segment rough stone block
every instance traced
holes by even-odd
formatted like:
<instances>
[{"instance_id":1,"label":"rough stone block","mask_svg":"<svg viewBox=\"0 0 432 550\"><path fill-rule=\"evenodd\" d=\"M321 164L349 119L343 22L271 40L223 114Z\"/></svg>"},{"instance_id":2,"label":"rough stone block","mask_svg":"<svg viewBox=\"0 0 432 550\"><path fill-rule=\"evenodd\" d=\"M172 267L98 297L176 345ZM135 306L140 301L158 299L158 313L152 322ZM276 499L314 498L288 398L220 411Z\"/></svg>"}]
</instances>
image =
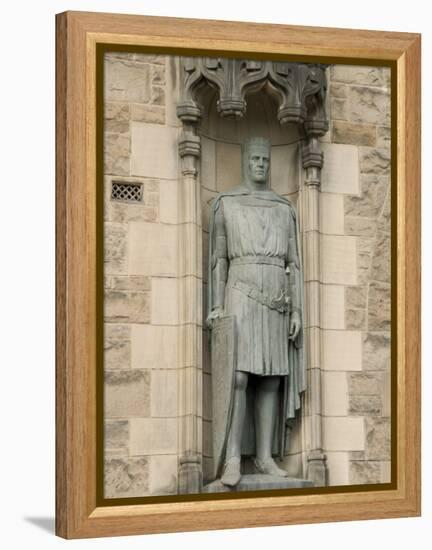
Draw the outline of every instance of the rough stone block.
<instances>
[{"instance_id":1,"label":"rough stone block","mask_svg":"<svg viewBox=\"0 0 432 550\"><path fill-rule=\"evenodd\" d=\"M373 371L382 370L386 370L390 368L390 362L391 342L390 333L386 332L368 332L363 334L362 339L362 343L363 369Z\"/></svg>"},{"instance_id":2,"label":"rough stone block","mask_svg":"<svg viewBox=\"0 0 432 550\"><path fill-rule=\"evenodd\" d=\"M373 219L381 212L390 182L388 176L377 176L373 175L362 175L360 179L361 189L361 196L344 196L345 215L349 216L360 216Z\"/></svg>"},{"instance_id":3,"label":"rough stone block","mask_svg":"<svg viewBox=\"0 0 432 550\"><path fill-rule=\"evenodd\" d=\"M104 311L105 319L110 322L114 322L123 323L127 322L134 323L150 323L150 308L151 292L133 292L109 290L105 292L104 307Z\"/></svg>"},{"instance_id":4,"label":"rough stone block","mask_svg":"<svg viewBox=\"0 0 432 550\"><path fill-rule=\"evenodd\" d=\"M126 418L135 417L144 417L150 415L150 372L145 370L126 370L121 371L105 371L105 396L104 405L106 419L120 417Z\"/></svg>"},{"instance_id":5,"label":"rough stone block","mask_svg":"<svg viewBox=\"0 0 432 550\"><path fill-rule=\"evenodd\" d=\"M382 373L363 372L359 373L348 373L348 385L350 396L371 396L376 395L381 396L383 387Z\"/></svg>"},{"instance_id":6,"label":"rough stone block","mask_svg":"<svg viewBox=\"0 0 432 550\"><path fill-rule=\"evenodd\" d=\"M129 339L111 338L105 336L104 341L104 369L121 369L130 368L131 345Z\"/></svg>"},{"instance_id":7,"label":"rough stone block","mask_svg":"<svg viewBox=\"0 0 432 550\"><path fill-rule=\"evenodd\" d=\"M345 313L345 321L346 329L351 330L366 330L366 311L363 309L347 309Z\"/></svg>"},{"instance_id":8,"label":"rough stone block","mask_svg":"<svg viewBox=\"0 0 432 550\"><path fill-rule=\"evenodd\" d=\"M368 314L368 329L371 331L389 331L391 327L391 290L389 284L376 282L373 281L370 285L369 292L369 298L368 303L369 307Z\"/></svg>"},{"instance_id":9,"label":"rough stone block","mask_svg":"<svg viewBox=\"0 0 432 550\"><path fill-rule=\"evenodd\" d=\"M384 418L365 418L366 442L366 457L370 460L390 460L391 442L391 430L390 419Z\"/></svg>"},{"instance_id":10,"label":"rough stone block","mask_svg":"<svg viewBox=\"0 0 432 550\"><path fill-rule=\"evenodd\" d=\"M357 237L357 257L358 279L358 284L368 284L370 281L369 273L371 261L372 253L375 243L375 238L367 238Z\"/></svg>"},{"instance_id":11,"label":"rough stone block","mask_svg":"<svg viewBox=\"0 0 432 550\"><path fill-rule=\"evenodd\" d=\"M116 290L146 291L151 291L151 278L147 276L125 275L127 276L110 276L110 288Z\"/></svg>"},{"instance_id":12,"label":"rough stone block","mask_svg":"<svg viewBox=\"0 0 432 550\"><path fill-rule=\"evenodd\" d=\"M367 237L375 237L376 227L377 223L375 219L362 217L352 216L345 216L345 234L349 235Z\"/></svg>"},{"instance_id":13,"label":"rough stone block","mask_svg":"<svg viewBox=\"0 0 432 550\"><path fill-rule=\"evenodd\" d=\"M165 106L165 88L161 86L152 86L151 101L152 105Z\"/></svg>"},{"instance_id":14,"label":"rough stone block","mask_svg":"<svg viewBox=\"0 0 432 550\"><path fill-rule=\"evenodd\" d=\"M104 107L104 117L105 121L129 122L130 118L130 107L128 103L116 102L105 102Z\"/></svg>"},{"instance_id":15,"label":"rough stone block","mask_svg":"<svg viewBox=\"0 0 432 550\"><path fill-rule=\"evenodd\" d=\"M354 286L352 287L345 287L345 303L347 308L352 309L364 309L366 306L367 293L366 290L367 290L365 286Z\"/></svg>"},{"instance_id":16,"label":"rough stone block","mask_svg":"<svg viewBox=\"0 0 432 550\"><path fill-rule=\"evenodd\" d=\"M149 474L150 492L151 495L162 495L177 494L177 488L178 459L176 455L161 455L159 456L153 456L149 457L150 465L150 476Z\"/></svg>"},{"instance_id":17,"label":"rough stone block","mask_svg":"<svg viewBox=\"0 0 432 550\"><path fill-rule=\"evenodd\" d=\"M349 107L348 100L344 98L334 97L330 97L330 117L332 121L339 120L348 120L349 116Z\"/></svg>"},{"instance_id":18,"label":"rough stone block","mask_svg":"<svg viewBox=\"0 0 432 550\"><path fill-rule=\"evenodd\" d=\"M177 368L178 362L177 358L178 350L178 328L174 326L133 325L131 328L131 365L133 369L173 369Z\"/></svg>"},{"instance_id":19,"label":"rough stone block","mask_svg":"<svg viewBox=\"0 0 432 550\"><path fill-rule=\"evenodd\" d=\"M150 100L150 67L146 64L137 65L132 61L124 59L107 59L105 62L105 84L104 97L109 101L119 101L128 102L145 103Z\"/></svg>"},{"instance_id":20,"label":"rough stone block","mask_svg":"<svg viewBox=\"0 0 432 550\"><path fill-rule=\"evenodd\" d=\"M165 66L163 65L152 65L150 68L150 74L151 82L152 84L161 85L165 84Z\"/></svg>"},{"instance_id":21,"label":"rough stone block","mask_svg":"<svg viewBox=\"0 0 432 550\"><path fill-rule=\"evenodd\" d=\"M141 176L152 178L171 179L177 179L178 175L178 156L177 145L178 129L160 125L133 121L131 124L131 171L132 175Z\"/></svg>"},{"instance_id":22,"label":"rough stone block","mask_svg":"<svg viewBox=\"0 0 432 550\"><path fill-rule=\"evenodd\" d=\"M112 133L104 132L104 173L107 174L122 176L130 174L130 146L131 142L129 133Z\"/></svg>"},{"instance_id":23,"label":"rough stone block","mask_svg":"<svg viewBox=\"0 0 432 550\"><path fill-rule=\"evenodd\" d=\"M104 223L104 270L105 274L118 274L125 273L127 268L127 225L118 223Z\"/></svg>"},{"instance_id":24,"label":"rough stone block","mask_svg":"<svg viewBox=\"0 0 432 550\"><path fill-rule=\"evenodd\" d=\"M359 158L357 146L341 144L331 144L323 143L322 146L324 157L324 163L321 178L322 182L321 187L322 192L346 194L355 195L359 193Z\"/></svg>"},{"instance_id":25,"label":"rough stone block","mask_svg":"<svg viewBox=\"0 0 432 550\"><path fill-rule=\"evenodd\" d=\"M391 128L388 126L377 126L376 131L377 129L377 136L376 147L382 148L386 148L390 149L391 143Z\"/></svg>"},{"instance_id":26,"label":"rough stone block","mask_svg":"<svg viewBox=\"0 0 432 550\"><path fill-rule=\"evenodd\" d=\"M128 446L129 436L129 425L127 420L106 420L104 426L105 426L104 437L104 441L105 449L111 449L124 448Z\"/></svg>"},{"instance_id":27,"label":"rough stone block","mask_svg":"<svg viewBox=\"0 0 432 550\"><path fill-rule=\"evenodd\" d=\"M378 219L378 225L377 227L379 231L390 234L391 228L391 194L389 189L386 196L383 209Z\"/></svg>"},{"instance_id":28,"label":"rough stone block","mask_svg":"<svg viewBox=\"0 0 432 550\"><path fill-rule=\"evenodd\" d=\"M130 222L129 227L128 243L129 255L128 272L135 275L164 276L169 276L173 277L177 274L178 254L178 235L176 226L167 224L157 224L142 222Z\"/></svg>"},{"instance_id":29,"label":"rough stone block","mask_svg":"<svg viewBox=\"0 0 432 550\"><path fill-rule=\"evenodd\" d=\"M385 125L390 125L390 96L388 92L380 89L354 86L350 90L350 119L355 122Z\"/></svg>"},{"instance_id":30,"label":"rough stone block","mask_svg":"<svg viewBox=\"0 0 432 550\"><path fill-rule=\"evenodd\" d=\"M361 147L360 150L360 170L363 174L386 175L390 174L391 162L390 154L388 150L384 149L365 148Z\"/></svg>"},{"instance_id":31,"label":"rough stone block","mask_svg":"<svg viewBox=\"0 0 432 550\"><path fill-rule=\"evenodd\" d=\"M144 457L139 458L109 458L105 460L104 475L104 494L105 498L113 498L134 497L147 496L149 488L149 472L148 459Z\"/></svg>"},{"instance_id":32,"label":"rough stone block","mask_svg":"<svg viewBox=\"0 0 432 550\"><path fill-rule=\"evenodd\" d=\"M156 455L177 454L177 442L178 422L178 418L132 418L130 421L130 455Z\"/></svg>"},{"instance_id":33,"label":"rough stone block","mask_svg":"<svg viewBox=\"0 0 432 550\"><path fill-rule=\"evenodd\" d=\"M131 110L131 120L135 122L140 122L156 124L165 124L165 110L164 106L151 104L131 104L130 108Z\"/></svg>"},{"instance_id":34,"label":"rough stone block","mask_svg":"<svg viewBox=\"0 0 432 550\"><path fill-rule=\"evenodd\" d=\"M332 126L332 142L335 143L368 146L374 147L376 144L376 129L374 125L362 124L343 121L339 120L335 120Z\"/></svg>"},{"instance_id":35,"label":"rough stone block","mask_svg":"<svg viewBox=\"0 0 432 550\"><path fill-rule=\"evenodd\" d=\"M351 396L349 400L349 415L372 416L377 416L381 415L382 411L382 401L380 396Z\"/></svg>"},{"instance_id":36,"label":"rough stone block","mask_svg":"<svg viewBox=\"0 0 432 550\"><path fill-rule=\"evenodd\" d=\"M361 333L353 331L326 330L322 332L322 364L324 370L339 371L360 371L362 367L361 362Z\"/></svg>"},{"instance_id":37,"label":"rough stone block","mask_svg":"<svg viewBox=\"0 0 432 550\"><path fill-rule=\"evenodd\" d=\"M381 467L380 462L364 461L351 461L350 466L350 483L355 485L360 484L381 483Z\"/></svg>"},{"instance_id":38,"label":"rough stone block","mask_svg":"<svg viewBox=\"0 0 432 550\"><path fill-rule=\"evenodd\" d=\"M334 81L349 84L355 84L367 86L382 87L388 87L390 84L390 73L389 69L382 67L371 67L348 65L341 65L337 64L331 66L330 71L332 86Z\"/></svg>"},{"instance_id":39,"label":"rough stone block","mask_svg":"<svg viewBox=\"0 0 432 550\"><path fill-rule=\"evenodd\" d=\"M347 98L348 94L348 88L346 85L338 83L331 82L330 87L329 93L330 97L338 98L340 99Z\"/></svg>"},{"instance_id":40,"label":"rough stone block","mask_svg":"<svg viewBox=\"0 0 432 550\"><path fill-rule=\"evenodd\" d=\"M371 280L390 283L391 275L391 255L390 257L391 248L390 235L381 232L377 234L376 245L373 254L371 264Z\"/></svg>"}]
</instances>

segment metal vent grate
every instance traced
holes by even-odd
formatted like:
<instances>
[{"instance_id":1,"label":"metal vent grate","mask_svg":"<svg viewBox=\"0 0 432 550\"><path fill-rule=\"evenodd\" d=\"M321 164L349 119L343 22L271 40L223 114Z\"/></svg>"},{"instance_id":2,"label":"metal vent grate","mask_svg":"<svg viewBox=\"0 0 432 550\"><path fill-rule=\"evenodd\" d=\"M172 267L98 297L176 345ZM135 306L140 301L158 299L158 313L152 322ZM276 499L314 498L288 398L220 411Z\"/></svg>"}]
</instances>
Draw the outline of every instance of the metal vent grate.
<instances>
[{"instance_id":1,"label":"metal vent grate","mask_svg":"<svg viewBox=\"0 0 432 550\"><path fill-rule=\"evenodd\" d=\"M111 196L111 200L119 201L134 202L138 202L142 201L142 192L143 188L141 183L119 182L112 182Z\"/></svg>"}]
</instances>

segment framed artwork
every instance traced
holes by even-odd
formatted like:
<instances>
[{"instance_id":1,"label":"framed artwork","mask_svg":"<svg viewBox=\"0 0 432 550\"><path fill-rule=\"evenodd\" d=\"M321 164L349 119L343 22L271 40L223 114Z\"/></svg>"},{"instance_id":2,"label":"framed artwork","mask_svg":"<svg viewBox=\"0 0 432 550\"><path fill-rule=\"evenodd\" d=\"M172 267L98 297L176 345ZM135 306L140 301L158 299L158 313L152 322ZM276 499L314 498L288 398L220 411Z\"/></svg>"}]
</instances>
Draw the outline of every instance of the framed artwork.
<instances>
[{"instance_id":1,"label":"framed artwork","mask_svg":"<svg viewBox=\"0 0 432 550\"><path fill-rule=\"evenodd\" d=\"M420 36L415 34L361 31L75 12L57 15L57 475L57 535L71 538L419 515L420 509Z\"/></svg>"}]
</instances>

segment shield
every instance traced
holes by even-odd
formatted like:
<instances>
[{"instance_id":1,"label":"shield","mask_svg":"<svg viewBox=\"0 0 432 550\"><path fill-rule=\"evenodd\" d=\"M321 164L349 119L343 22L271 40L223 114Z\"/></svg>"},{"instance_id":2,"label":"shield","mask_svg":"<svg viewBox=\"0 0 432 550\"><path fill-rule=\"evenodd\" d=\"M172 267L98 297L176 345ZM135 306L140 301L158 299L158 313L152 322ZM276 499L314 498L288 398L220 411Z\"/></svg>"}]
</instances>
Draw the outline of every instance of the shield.
<instances>
[{"instance_id":1,"label":"shield","mask_svg":"<svg viewBox=\"0 0 432 550\"><path fill-rule=\"evenodd\" d=\"M226 316L213 321L211 335L211 358L212 380L212 424L213 440L214 474L215 479L220 477L224 460L228 431L230 426L232 413L236 359L236 345L235 322L234 316Z\"/></svg>"}]
</instances>

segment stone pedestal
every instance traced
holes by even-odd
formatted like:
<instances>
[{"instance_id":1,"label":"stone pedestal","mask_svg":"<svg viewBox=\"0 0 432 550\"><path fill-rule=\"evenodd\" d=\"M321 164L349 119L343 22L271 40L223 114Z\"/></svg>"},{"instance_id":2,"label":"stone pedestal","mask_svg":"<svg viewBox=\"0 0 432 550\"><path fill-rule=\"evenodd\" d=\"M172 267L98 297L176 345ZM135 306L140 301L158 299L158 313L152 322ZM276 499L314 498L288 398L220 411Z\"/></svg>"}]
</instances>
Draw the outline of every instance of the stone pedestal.
<instances>
[{"instance_id":1,"label":"stone pedestal","mask_svg":"<svg viewBox=\"0 0 432 550\"><path fill-rule=\"evenodd\" d=\"M288 477L286 478L262 474L247 474L242 476L238 485L234 487L230 487L223 485L220 479L218 479L204 486L202 492L207 493L234 492L243 491L271 490L276 489L284 489L310 487L314 486L313 481Z\"/></svg>"}]
</instances>

